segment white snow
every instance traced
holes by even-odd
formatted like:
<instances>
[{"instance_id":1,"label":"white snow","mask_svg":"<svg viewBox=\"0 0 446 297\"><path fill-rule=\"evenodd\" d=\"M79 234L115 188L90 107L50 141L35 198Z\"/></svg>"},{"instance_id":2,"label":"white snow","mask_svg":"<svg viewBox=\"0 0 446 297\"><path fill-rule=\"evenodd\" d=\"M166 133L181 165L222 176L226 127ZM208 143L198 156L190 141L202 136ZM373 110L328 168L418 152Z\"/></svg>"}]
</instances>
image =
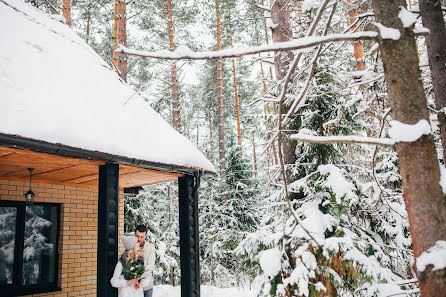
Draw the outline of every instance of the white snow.
<instances>
[{"instance_id":1,"label":"white snow","mask_svg":"<svg viewBox=\"0 0 446 297\"><path fill-rule=\"evenodd\" d=\"M413 142L417 140L422 136L431 134L431 127L428 121L422 118L418 123L413 125L405 124L395 120L390 121L390 127L389 134L390 138L396 142Z\"/></svg>"},{"instance_id":2,"label":"white snow","mask_svg":"<svg viewBox=\"0 0 446 297\"><path fill-rule=\"evenodd\" d=\"M380 36L384 39L388 39L399 40L399 39L401 36L401 34L399 30L398 29L386 27L380 23L374 23L375 26L378 27L378 28L380 32Z\"/></svg>"},{"instance_id":3,"label":"white snow","mask_svg":"<svg viewBox=\"0 0 446 297\"><path fill-rule=\"evenodd\" d=\"M433 265L432 271L434 271L446 268L446 240L438 240L435 245L430 248L426 251L421 254L416 260L416 264L418 272L423 272L428 265Z\"/></svg>"},{"instance_id":4,"label":"white snow","mask_svg":"<svg viewBox=\"0 0 446 297\"><path fill-rule=\"evenodd\" d=\"M266 276L271 277L273 277L278 274L281 268L281 264L282 252L277 248L274 248L260 252L259 261L261 268Z\"/></svg>"},{"instance_id":5,"label":"white snow","mask_svg":"<svg viewBox=\"0 0 446 297\"><path fill-rule=\"evenodd\" d=\"M67 23L66 18L61 15L55 14L53 14L49 16L51 17L51 18L64 24L68 24Z\"/></svg>"},{"instance_id":6,"label":"white snow","mask_svg":"<svg viewBox=\"0 0 446 297\"><path fill-rule=\"evenodd\" d=\"M278 25L279 24L275 24L269 17L266 22L267 27L271 29L275 29Z\"/></svg>"},{"instance_id":7,"label":"white snow","mask_svg":"<svg viewBox=\"0 0 446 297\"><path fill-rule=\"evenodd\" d=\"M439 162L440 172L440 179L439 183L442 189L444 195L446 195L446 169L444 165L440 163Z\"/></svg>"},{"instance_id":8,"label":"white snow","mask_svg":"<svg viewBox=\"0 0 446 297\"><path fill-rule=\"evenodd\" d=\"M16 135L79 148L148 161L169 164L215 172L215 168L195 146L192 142L177 132L139 96L113 72L105 62L69 27L53 19L48 15L21 1L15 0L0 0L0 26L9 29L1 31L0 56L0 133ZM128 104L122 104L132 97ZM180 48L183 52L188 50Z\"/></svg>"},{"instance_id":9,"label":"white snow","mask_svg":"<svg viewBox=\"0 0 446 297\"><path fill-rule=\"evenodd\" d=\"M324 233L327 229L331 230L332 226L334 223L333 219L331 215L322 213L319 209L317 203L313 202L309 202L302 205L303 210L301 210L305 217L300 223L293 233L292 236L296 238L310 238L306 231L308 231L315 240L320 244L324 243L325 238ZM306 232L302 229L301 224L305 228ZM307 264L306 267L310 267Z\"/></svg>"},{"instance_id":10,"label":"white snow","mask_svg":"<svg viewBox=\"0 0 446 297\"><path fill-rule=\"evenodd\" d=\"M344 177L343 173L346 174L344 170L336 166L331 164L325 165L319 165L317 170L319 171L321 175L329 174L324 184L325 187L331 188L336 197L336 201L338 204L342 204L342 197L347 201L351 201L356 199L356 195L354 194L355 188L352 182L348 180Z\"/></svg>"},{"instance_id":11,"label":"white snow","mask_svg":"<svg viewBox=\"0 0 446 297\"><path fill-rule=\"evenodd\" d=\"M408 28L412 26L417 20L417 15L411 12L404 7L400 6L400 11L398 15L403 25L403 27Z\"/></svg>"},{"instance_id":12,"label":"white snow","mask_svg":"<svg viewBox=\"0 0 446 297\"><path fill-rule=\"evenodd\" d=\"M423 27L415 27L413 31L416 34L429 34L430 32L431 31L427 28Z\"/></svg>"},{"instance_id":13,"label":"white snow","mask_svg":"<svg viewBox=\"0 0 446 297\"><path fill-rule=\"evenodd\" d=\"M219 288L211 286L201 285L200 296L203 297L253 297L257 296L253 290L249 290L241 289L233 287L229 288ZM175 287L168 285L158 285L153 287L153 297L181 297L181 286L175 286Z\"/></svg>"},{"instance_id":14,"label":"white snow","mask_svg":"<svg viewBox=\"0 0 446 297\"><path fill-rule=\"evenodd\" d=\"M319 0L304 0L301 7L302 7L302 12L304 12L304 13L313 9L316 9L320 7L321 3L321 1Z\"/></svg>"}]
</instances>

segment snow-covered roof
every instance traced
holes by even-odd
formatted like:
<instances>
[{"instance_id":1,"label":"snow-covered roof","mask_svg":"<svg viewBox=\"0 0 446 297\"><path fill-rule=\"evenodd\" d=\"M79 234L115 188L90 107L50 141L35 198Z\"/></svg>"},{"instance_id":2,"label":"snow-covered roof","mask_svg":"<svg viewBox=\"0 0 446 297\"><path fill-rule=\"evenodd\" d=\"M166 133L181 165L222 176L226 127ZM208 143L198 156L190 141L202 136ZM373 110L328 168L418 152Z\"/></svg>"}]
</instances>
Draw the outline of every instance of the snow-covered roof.
<instances>
[{"instance_id":1,"label":"snow-covered roof","mask_svg":"<svg viewBox=\"0 0 446 297\"><path fill-rule=\"evenodd\" d=\"M121 81L117 74L71 29L57 20L20 0L0 0L0 91L0 133L14 135L78 148L147 161L215 172L215 168L195 146L191 141L176 131L156 112L129 86ZM128 103L124 104L132 96Z\"/></svg>"}]
</instances>

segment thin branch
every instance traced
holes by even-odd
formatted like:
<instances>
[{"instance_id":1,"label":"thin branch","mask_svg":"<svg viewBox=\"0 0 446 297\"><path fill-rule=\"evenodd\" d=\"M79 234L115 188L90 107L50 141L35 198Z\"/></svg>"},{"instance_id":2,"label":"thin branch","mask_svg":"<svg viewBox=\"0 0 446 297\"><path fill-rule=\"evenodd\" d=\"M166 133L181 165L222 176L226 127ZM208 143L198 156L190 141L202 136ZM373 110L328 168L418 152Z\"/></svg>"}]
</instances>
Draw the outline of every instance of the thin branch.
<instances>
[{"instance_id":1,"label":"thin branch","mask_svg":"<svg viewBox=\"0 0 446 297\"><path fill-rule=\"evenodd\" d=\"M374 151L372 159L372 174L377 184L381 191L382 192L384 192L384 190L378 180L376 176L375 165L376 167L376 156L378 148L378 146L376 146ZM378 137L381 138L387 116L390 114L391 110L392 109L388 109L383 116L381 123L380 131Z\"/></svg>"},{"instance_id":2,"label":"thin branch","mask_svg":"<svg viewBox=\"0 0 446 297\"><path fill-rule=\"evenodd\" d=\"M112 66L112 68L118 73L119 77L121 73L119 70L116 66L114 62L113 58L108 55L106 57L108 58Z\"/></svg>"},{"instance_id":3,"label":"thin branch","mask_svg":"<svg viewBox=\"0 0 446 297\"><path fill-rule=\"evenodd\" d=\"M133 93L122 105L123 106L127 105L127 104L133 97L141 92L143 88L145 88L150 83L153 78L156 78L161 79L161 76L157 76L153 75L155 76L150 77L147 81L138 88L138 90ZM169 65L169 66L162 70L158 73L159 75L165 72L171 68L176 62L175 61L170 64Z\"/></svg>"},{"instance_id":4,"label":"thin branch","mask_svg":"<svg viewBox=\"0 0 446 297\"><path fill-rule=\"evenodd\" d=\"M322 44L335 41L377 40L378 33L373 31L362 31L364 32L341 34L335 34L324 36L309 36L285 42L279 42L266 45L249 47L240 49L227 49L216 51L211 51L195 52L185 46L179 47L176 51L164 50L154 52L131 49L122 45L115 51L118 52L124 53L128 55L137 56L145 58L151 58L173 60L180 60L184 59L197 60L201 60L221 58L233 58L273 51L282 51L297 50L309 48Z\"/></svg>"},{"instance_id":5,"label":"thin branch","mask_svg":"<svg viewBox=\"0 0 446 297\"><path fill-rule=\"evenodd\" d=\"M299 53L294 60L292 65L288 71L280 98L279 100L278 123L277 139L278 143L278 151L280 164L284 186L284 190L286 199L287 200L288 208L295 220L313 241L319 246L320 245L307 229L304 227L296 213L295 213L290 201L289 192L288 194L287 176L286 172L283 158L281 138L282 127L282 116L284 100L286 96L287 86L291 79L292 74L297 66L298 63L303 53ZM326 7L330 0L325 0L319 9L316 17L312 24L310 29L307 34L307 38L313 34L317 24L319 21ZM331 19L336 8L336 4L332 9L329 19L326 26L328 27L331 21Z\"/></svg>"},{"instance_id":6,"label":"thin branch","mask_svg":"<svg viewBox=\"0 0 446 297\"><path fill-rule=\"evenodd\" d=\"M420 293L420 289L418 288L410 290L403 290L398 293L391 294L389 295L384 296L386 297L390 297L404 295L411 294Z\"/></svg>"},{"instance_id":7,"label":"thin branch","mask_svg":"<svg viewBox=\"0 0 446 297\"><path fill-rule=\"evenodd\" d=\"M54 13L55 14L59 14L59 13L55 7L49 2L46 0L43 1L51 8L51 9Z\"/></svg>"},{"instance_id":8,"label":"thin branch","mask_svg":"<svg viewBox=\"0 0 446 297\"><path fill-rule=\"evenodd\" d=\"M400 285L405 285L407 284L414 283L418 282L418 279L416 278L412 278L412 279L400 281L399 282L395 282L395 284Z\"/></svg>"},{"instance_id":9,"label":"thin branch","mask_svg":"<svg viewBox=\"0 0 446 297\"><path fill-rule=\"evenodd\" d=\"M292 75L298 64L301 58L303 53L300 51L294 59L293 62L288 70L287 74L284 79L283 88L281 93L278 99L280 108L282 106L285 99L288 88L288 84L290 83ZM319 9L316 16L307 33L306 37L297 40L301 40L305 38L309 39L314 38L318 38L312 36L321 18L322 14L330 0L325 0ZM265 148L265 152L275 140L275 139L280 133L282 122L281 114L279 111L278 130L274 136L270 140L268 144ZM326 37L325 35L321 37Z\"/></svg>"}]
</instances>

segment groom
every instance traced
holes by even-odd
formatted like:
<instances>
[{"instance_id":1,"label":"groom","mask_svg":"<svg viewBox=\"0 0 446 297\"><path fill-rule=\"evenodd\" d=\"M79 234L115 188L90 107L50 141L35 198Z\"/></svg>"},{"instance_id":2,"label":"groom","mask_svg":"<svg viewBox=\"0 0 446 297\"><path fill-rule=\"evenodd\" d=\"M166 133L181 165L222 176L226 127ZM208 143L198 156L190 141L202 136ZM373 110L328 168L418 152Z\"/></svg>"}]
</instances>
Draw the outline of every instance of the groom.
<instances>
[{"instance_id":1,"label":"groom","mask_svg":"<svg viewBox=\"0 0 446 297\"><path fill-rule=\"evenodd\" d=\"M144 256L144 260L145 270L143 277L149 276L151 280L149 285L143 288L144 292L144 297L152 297L153 291L153 281L152 272L154 268L155 260L155 250L154 246L150 243L146 241L147 234L147 230L146 226L142 225L138 225L135 231L135 235L138 239L138 243Z\"/></svg>"}]
</instances>

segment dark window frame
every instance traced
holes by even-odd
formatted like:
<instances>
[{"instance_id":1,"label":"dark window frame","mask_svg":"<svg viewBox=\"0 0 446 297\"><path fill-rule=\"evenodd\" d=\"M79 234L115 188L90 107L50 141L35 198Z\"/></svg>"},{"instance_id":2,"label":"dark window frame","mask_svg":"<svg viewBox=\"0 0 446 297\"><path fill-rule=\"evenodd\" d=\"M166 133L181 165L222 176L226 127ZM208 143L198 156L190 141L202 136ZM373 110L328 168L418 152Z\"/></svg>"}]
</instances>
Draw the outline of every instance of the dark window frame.
<instances>
[{"instance_id":1,"label":"dark window frame","mask_svg":"<svg viewBox=\"0 0 446 297\"><path fill-rule=\"evenodd\" d=\"M17 209L14 253L13 276L13 283L6 285L0 285L0 296L19 296L42 293L60 291L62 290L59 284L59 274L60 270L59 263L59 247L61 218L61 204L59 203L34 202L33 205L55 206L57 210L57 235L55 247L55 266L56 270L54 282L45 284L22 285L23 267L23 262L24 240L25 232L26 210L26 203L21 201L16 201L0 200L0 207L14 207Z\"/></svg>"}]
</instances>

